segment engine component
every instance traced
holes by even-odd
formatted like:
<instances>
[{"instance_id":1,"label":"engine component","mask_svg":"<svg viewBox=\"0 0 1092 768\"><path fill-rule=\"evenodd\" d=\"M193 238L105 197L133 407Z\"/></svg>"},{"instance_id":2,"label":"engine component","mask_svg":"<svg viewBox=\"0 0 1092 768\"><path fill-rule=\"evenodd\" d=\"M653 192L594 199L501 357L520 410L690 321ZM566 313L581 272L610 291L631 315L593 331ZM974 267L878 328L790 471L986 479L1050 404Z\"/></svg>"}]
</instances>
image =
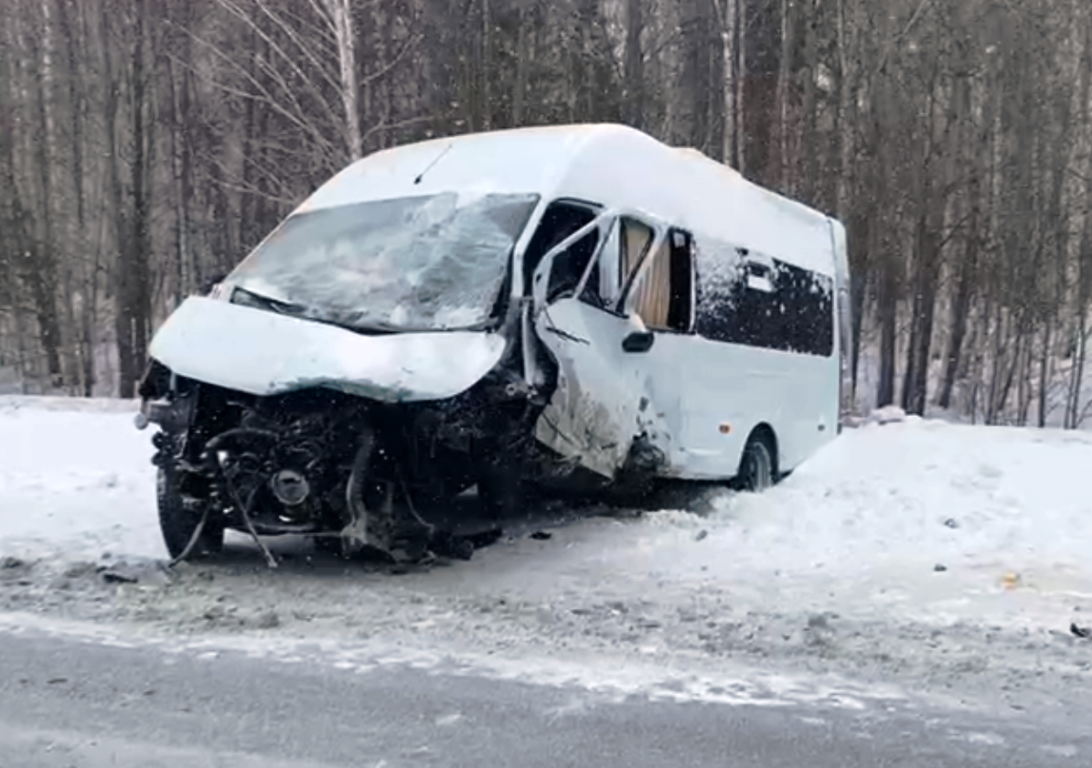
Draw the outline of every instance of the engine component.
<instances>
[{"instance_id":1,"label":"engine component","mask_svg":"<svg viewBox=\"0 0 1092 768\"><path fill-rule=\"evenodd\" d=\"M272 478L270 484L273 492L278 501L287 506L293 507L302 504L310 496L310 486L306 478L300 473L290 469L278 471Z\"/></svg>"}]
</instances>

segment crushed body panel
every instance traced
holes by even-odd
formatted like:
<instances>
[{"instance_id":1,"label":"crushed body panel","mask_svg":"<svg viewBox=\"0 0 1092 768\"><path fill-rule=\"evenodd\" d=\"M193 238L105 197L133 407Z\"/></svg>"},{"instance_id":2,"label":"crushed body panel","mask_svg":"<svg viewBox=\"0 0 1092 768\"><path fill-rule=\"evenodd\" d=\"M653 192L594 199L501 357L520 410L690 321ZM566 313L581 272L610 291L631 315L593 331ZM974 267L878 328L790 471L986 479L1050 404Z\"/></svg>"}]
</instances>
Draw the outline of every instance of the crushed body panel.
<instances>
[{"instance_id":1,"label":"crushed body panel","mask_svg":"<svg viewBox=\"0 0 1092 768\"><path fill-rule=\"evenodd\" d=\"M405 402L435 400L452 397L470 388L499 362L507 346L503 336L491 332L448 332L365 335L338 327L201 297L189 297L163 325L152 342L150 355L181 376L262 397L313 387L329 387L384 402Z\"/></svg>"}]
</instances>

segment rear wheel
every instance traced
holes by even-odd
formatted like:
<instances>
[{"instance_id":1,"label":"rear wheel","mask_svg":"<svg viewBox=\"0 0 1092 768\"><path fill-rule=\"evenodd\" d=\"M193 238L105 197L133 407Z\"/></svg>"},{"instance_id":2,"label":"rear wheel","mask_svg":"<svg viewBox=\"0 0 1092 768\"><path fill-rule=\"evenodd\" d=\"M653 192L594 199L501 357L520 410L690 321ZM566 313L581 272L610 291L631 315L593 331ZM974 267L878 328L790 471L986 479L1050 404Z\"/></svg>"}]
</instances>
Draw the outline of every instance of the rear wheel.
<instances>
[{"instance_id":1,"label":"rear wheel","mask_svg":"<svg viewBox=\"0 0 1092 768\"><path fill-rule=\"evenodd\" d=\"M184 552L199 524L203 514L200 508L187 502L178 471L168 467L159 467L157 477L157 495L158 513L162 536L170 557L175 559ZM223 547L224 530L222 521L211 519L217 516L210 513L198 539L188 554L190 558L219 552Z\"/></svg>"},{"instance_id":2,"label":"rear wheel","mask_svg":"<svg viewBox=\"0 0 1092 768\"><path fill-rule=\"evenodd\" d=\"M771 439L762 433L751 436L744 450L736 482L740 490L757 493L764 491L771 487L776 482L776 473L774 459L774 451Z\"/></svg>"}]
</instances>

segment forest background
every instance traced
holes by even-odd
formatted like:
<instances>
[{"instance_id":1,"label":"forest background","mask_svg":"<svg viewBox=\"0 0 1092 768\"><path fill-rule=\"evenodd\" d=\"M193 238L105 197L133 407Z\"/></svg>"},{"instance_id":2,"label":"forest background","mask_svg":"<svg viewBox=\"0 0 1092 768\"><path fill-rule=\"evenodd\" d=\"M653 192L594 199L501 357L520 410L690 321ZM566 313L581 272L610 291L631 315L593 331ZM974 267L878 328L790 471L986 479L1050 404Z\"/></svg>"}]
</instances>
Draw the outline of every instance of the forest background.
<instances>
[{"instance_id":1,"label":"forest background","mask_svg":"<svg viewBox=\"0 0 1092 768\"><path fill-rule=\"evenodd\" d=\"M1084 0L6 0L0 13L0 392L132 397L153 330L180 300L235 263L313 189L353 159L385 147L429 137L520 126L583 122L622 122L730 164L747 177L840 218L848 229L853 280L852 405L860 410L888 404L988 423L1081 427L1092 412L1092 380L1086 372L1092 278L1092 5Z\"/></svg>"}]
</instances>

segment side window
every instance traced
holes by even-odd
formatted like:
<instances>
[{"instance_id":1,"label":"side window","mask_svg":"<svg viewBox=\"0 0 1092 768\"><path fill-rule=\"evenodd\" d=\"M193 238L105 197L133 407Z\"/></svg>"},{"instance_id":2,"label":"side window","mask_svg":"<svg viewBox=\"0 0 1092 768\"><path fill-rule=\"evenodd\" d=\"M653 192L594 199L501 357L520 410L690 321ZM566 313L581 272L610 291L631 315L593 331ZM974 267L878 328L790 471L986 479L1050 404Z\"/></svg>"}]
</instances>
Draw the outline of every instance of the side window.
<instances>
[{"instance_id":1,"label":"side window","mask_svg":"<svg viewBox=\"0 0 1092 768\"><path fill-rule=\"evenodd\" d=\"M548 207L524 253L523 262L524 284L529 286L534 272L544 255L556 245L593 220L597 214L595 210L590 206L567 202L555 202Z\"/></svg>"},{"instance_id":2,"label":"side window","mask_svg":"<svg viewBox=\"0 0 1092 768\"><path fill-rule=\"evenodd\" d=\"M547 291L547 302L552 301L573 292L577 289L595 254L599 238L598 232L593 230L555 256L550 273Z\"/></svg>"},{"instance_id":3,"label":"side window","mask_svg":"<svg viewBox=\"0 0 1092 768\"><path fill-rule=\"evenodd\" d=\"M612 223L606 240L599 254L596 266L591 270L580 298L591 305L612 310L616 307L626 281L641 262L653 240L653 230L644 223L628 217L621 217Z\"/></svg>"},{"instance_id":4,"label":"side window","mask_svg":"<svg viewBox=\"0 0 1092 768\"><path fill-rule=\"evenodd\" d=\"M673 228L655 253L651 254L649 266L633 286L631 307L648 328L683 333L691 332L693 316L693 273L692 240L688 233Z\"/></svg>"},{"instance_id":5,"label":"side window","mask_svg":"<svg viewBox=\"0 0 1092 768\"><path fill-rule=\"evenodd\" d=\"M830 356L833 352L833 278L774 259L753 259L746 249L739 249L715 242L702 242L697 249L696 265L698 296L696 316L696 332L710 340L819 356Z\"/></svg>"},{"instance_id":6,"label":"side window","mask_svg":"<svg viewBox=\"0 0 1092 768\"><path fill-rule=\"evenodd\" d=\"M620 220L621 246L618 277L620 286L627 281L641 262L653 241L653 230L643 223L634 219L625 217Z\"/></svg>"},{"instance_id":7,"label":"side window","mask_svg":"<svg viewBox=\"0 0 1092 768\"><path fill-rule=\"evenodd\" d=\"M833 354L834 342L834 325L833 306L834 282L831 277L775 260L776 278L781 305L780 335L787 345L781 348L801 353L828 357Z\"/></svg>"}]
</instances>

